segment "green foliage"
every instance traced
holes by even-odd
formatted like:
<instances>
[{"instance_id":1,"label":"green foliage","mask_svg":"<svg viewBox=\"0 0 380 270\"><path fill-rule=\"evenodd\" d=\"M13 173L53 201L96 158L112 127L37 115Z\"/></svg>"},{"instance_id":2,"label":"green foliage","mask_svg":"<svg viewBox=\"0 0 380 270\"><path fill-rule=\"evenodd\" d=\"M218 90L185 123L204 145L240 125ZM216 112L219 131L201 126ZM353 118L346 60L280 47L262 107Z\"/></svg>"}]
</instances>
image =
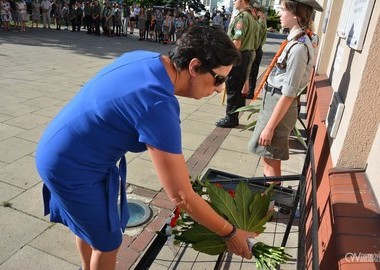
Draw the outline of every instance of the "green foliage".
<instances>
[{"instance_id":1,"label":"green foliage","mask_svg":"<svg viewBox=\"0 0 380 270\"><path fill-rule=\"evenodd\" d=\"M235 203L235 201L229 193L223 189L215 186L215 185L208 183L207 184L207 192L210 198L210 202L220 213L224 214L229 221L236 226L240 228L241 224L239 224L239 211Z\"/></svg>"},{"instance_id":2,"label":"green foliage","mask_svg":"<svg viewBox=\"0 0 380 270\"><path fill-rule=\"evenodd\" d=\"M270 28L270 27L278 31L279 30L281 26L280 17L274 9L270 9L268 10L267 23L267 27Z\"/></svg>"},{"instance_id":3,"label":"green foliage","mask_svg":"<svg viewBox=\"0 0 380 270\"><path fill-rule=\"evenodd\" d=\"M260 109L261 103L257 102L253 102L255 103L245 106L244 106L234 111L235 112L249 112L248 119L247 117L248 120L255 114L260 112ZM296 138L307 150L307 146L303 137L299 129L296 126L293 128L293 132L296 137ZM241 131L249 130L254 128L256 125L257 121L255 120L246 125Z\"/></svg>"},{"instance_id":4,"label":"green foliage","mask_svg":"<svg viewBox=\"0 0 380 270\"><path fill-rule=\"evenodd\" d=\"M256 102L256 103L251 104L240 108L234 111L235 112L249 112L248 118L247 118L248 120L255 114L260 112L260 108L261 104ZM241 131L249 130L250 129L254 128L257 122L258 121L254 120L243 128Z\"/></svg>"},{"instance_id":5,"label":"green foliage","mask_svg":"<svg viewBox=\"0 0 380 270\"><path fill-rule=\"evenodd\" d=\"M228 192L221 187L208 182L204 183L198 180L192 182L193 188L199 195L208 195L210 205L238 228L248 231L262 233L265 229L264 225L271 217L273 213L273 209L268 209L272 195L273 184L263 192L259 192L253 193L249 186L243 181L239 182L235 191ZM217 255L227 251L227 245L218 235L196 222L187 213L181 213L178 221L176 227L172 228L172 233L175 238L175 243L184 243L191 244L194 250L211 255ZM257 242L252 247L252 253L256 260L256 265L258 269L276 269L275 265L285 262L292 257L285 252L285 248L281 247L270 246L261 242Z\"/></svg>"}]
</instances>

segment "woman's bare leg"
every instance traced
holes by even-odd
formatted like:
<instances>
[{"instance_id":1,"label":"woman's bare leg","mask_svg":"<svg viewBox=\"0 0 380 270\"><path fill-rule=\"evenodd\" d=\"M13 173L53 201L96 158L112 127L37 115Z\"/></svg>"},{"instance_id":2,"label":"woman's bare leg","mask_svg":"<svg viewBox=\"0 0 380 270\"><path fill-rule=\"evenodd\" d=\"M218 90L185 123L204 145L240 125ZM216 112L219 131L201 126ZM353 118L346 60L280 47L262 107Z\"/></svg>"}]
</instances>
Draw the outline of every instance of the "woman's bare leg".
<instances>
[{"instance_id":1,"label":"woman's bare leg","mask_svg":"<svg viewBox=\"0 0 380 270\"><path fill-rule=\"evenodd\" d=\"M114 270L116 266L116 260L117 256L118 248L116 249L108 252L104 252L94 249L93 248L91 259L91 270Z\"/></svg>"},{"instance_id":2,"label":"woman's bare leg","mask_svg":"<svg viewBox=\"0 0 380 270\"><path fill-rule=\"evenodd\" d=\"M81 257L82 263L82 270L114 270L116 266L116 260L118 248L114 250L107 252L103 252L99 250L92 248L87 242L80 238L76 236L76 241L77 247Z\"/></svg>"},{"instance_id":3,"label":"woman's bare leg","mask_svg":"<svg viewBox=\"0 0 380 270\"><path fill-rule=\"evenodd\" d=\"M90 245L82 239L77 236L76 237L76 242L77 248L80 254L82 262L82 269L85 270L90 270L91 257L92 253L92 249Z\"/></svg>"}]
</instances>

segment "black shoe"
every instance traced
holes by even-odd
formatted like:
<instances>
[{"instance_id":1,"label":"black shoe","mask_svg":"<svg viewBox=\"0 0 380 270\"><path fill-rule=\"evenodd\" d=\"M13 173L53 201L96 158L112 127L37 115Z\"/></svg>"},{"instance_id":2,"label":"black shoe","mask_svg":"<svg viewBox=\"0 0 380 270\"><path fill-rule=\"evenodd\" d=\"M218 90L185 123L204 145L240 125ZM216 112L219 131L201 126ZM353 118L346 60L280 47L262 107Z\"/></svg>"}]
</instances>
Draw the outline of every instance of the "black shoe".
<instances>
[{"instance_id":1,"label":"black shoe","mask_svg":"<svg viewBox=\"0 0 380 270\"><path fill-rule=\"evenodd\" d=\"M228 116L224 116L226 117L222 118L214 124L218 127L227 128L231 128L235 127L239 125L239 123L238 119L235 120Z\"/></svg>"}]
</instances>

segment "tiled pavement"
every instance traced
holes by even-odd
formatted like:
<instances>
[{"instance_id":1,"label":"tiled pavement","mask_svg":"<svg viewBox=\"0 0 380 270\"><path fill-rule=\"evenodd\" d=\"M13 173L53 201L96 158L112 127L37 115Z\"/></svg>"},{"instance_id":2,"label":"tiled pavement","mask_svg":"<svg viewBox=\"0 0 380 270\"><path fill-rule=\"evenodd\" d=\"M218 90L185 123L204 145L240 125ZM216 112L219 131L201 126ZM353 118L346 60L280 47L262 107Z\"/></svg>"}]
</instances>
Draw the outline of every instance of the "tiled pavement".
<instances>
[{"instance_id":1,"label":"tiled pavement","mask_svg":"<svg viewBox=\"0 0 380 270\"><path fill-rule=\"evenodd\" d=\"M26 32L0 32L0 203L0 270L17 269L78 269L80 262L71 233L64 226L49 223L42 213L41 182L34 167L34 151L39 138L47 124L87 80L101 68L123 52L138 49L144 49L166 53L172 46L143 41L138 41L136 35L119 38L98 37L79 32L34 29ZM261 175L262 169L256 157L246 152L247 141L250 135L249 131L241 132L241 127L248 122L246 115L241 116L241 126L233 130L215 128L214 122L224 115L225 108L221 103L221 95L216 95L200 100L180 98L183 139L183 151L193 178L212 168L244 176ZM147 154L127 154L128 163L128 198L138 199L150 205L153 211L153 216L147 224L136 228L127 229L118 257L117 269L133 269L135 264L155 236L155 231L160 229L169 215L173 206L162 191ZM288 174L296 174L300 172L304 156L302 151L293 147L290 160L284 164L283 171ZM264 48L264 57L261 72L267 64L281 41L278 36L272 34ZM164 247L151 269L174 269L163 262L173 259L172 252ZM206 269L216 258L207 258L202 264L194 265L191 269ZM186 264L176 269L187 269L192 267ZM295 248L296 240L289 239L290 244ZM284 226L280 222L272 226ZM228 269L237 269L231 264ZM186 256L193 256L191 250ZM290 270L295 265L289 265Z\"/></svg>"}]
</instances>

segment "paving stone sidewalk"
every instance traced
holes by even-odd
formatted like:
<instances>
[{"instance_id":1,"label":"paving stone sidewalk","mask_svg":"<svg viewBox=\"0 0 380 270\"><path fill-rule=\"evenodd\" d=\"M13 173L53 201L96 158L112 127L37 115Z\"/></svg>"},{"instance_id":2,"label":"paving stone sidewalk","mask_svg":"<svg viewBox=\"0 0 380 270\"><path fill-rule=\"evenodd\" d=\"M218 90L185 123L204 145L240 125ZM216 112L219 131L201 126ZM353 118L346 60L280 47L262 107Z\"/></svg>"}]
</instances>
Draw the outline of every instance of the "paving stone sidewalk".
<instances>
[{"instance_id":1,"label":"paving stone sidewalk","mask_svg":"<svg viewBox=\"0 0 380 270\"><path fill-rule=\"evenodd\" d=\"M27 32L10 32L0 31L0 201L0 270L19 269L79 269L80 261L75 248L74 238L67 228L59 224L51 224L43 214L41 190L42 184L33 164L36 145L46 125L86 82L100 69L124 52L143 49L155 51L166 54L172 46L146 41L138 41L137 35L117 38L98 37L93 35L86 35L84 31L76 32L29 28ZM259 165L256 170L257 158L247 153L246 146L250 132L240 132L241 128L226 131L216 129L214 122L224 115L225 107L221 103L221 94L200 100L180 98L184 156L195 174L204 173L207 168L213 168L247 176L260 175L262 169ZM152 219L143 226L127 230L119 253L117 269L130 269L144 252L155 235L155 231L161 228L172 208L157 179L150 160L146 153L127 155L128 163L128 198L140 200L150 205L153 211ZM265 45L261 73L269 62L282 40L277 36L272 34ZM302 150L294 149L291 159L284 168L285 172L290 174L299 173L303 160ZM210 146L210 136L219 136L217 146ZM213 149L205 154L199 149ZM244 125L247 121L243 114L241 123ZM237 161L233 164L227 163L226 159Z\"/></svg>"}]
</instances>

